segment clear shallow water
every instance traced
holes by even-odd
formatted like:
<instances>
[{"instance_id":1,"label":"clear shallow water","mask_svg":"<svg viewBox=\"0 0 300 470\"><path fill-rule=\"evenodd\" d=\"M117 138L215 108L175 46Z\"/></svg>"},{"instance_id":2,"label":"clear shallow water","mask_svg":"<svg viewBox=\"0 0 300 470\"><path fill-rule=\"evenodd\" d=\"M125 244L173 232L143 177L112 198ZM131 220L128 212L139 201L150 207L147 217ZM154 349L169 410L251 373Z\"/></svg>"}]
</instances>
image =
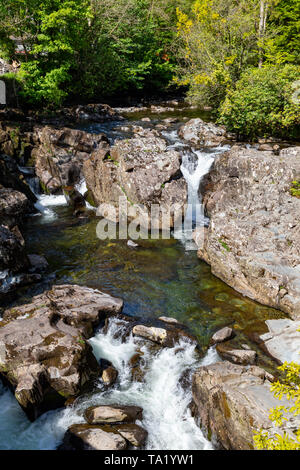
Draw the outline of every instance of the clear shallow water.
<instances>
[{"instance_id":1,"label":"clear shallow water","mask_svg":"<svg viewBox=\"0 0 300 470\"><path fill-rule=\"evenodd\" d=\"M93 404L116 403L141 405L145 410L142 425L149 431L148 449L201 449L210 447L189 413L188 406L191 399L190 391L184 390L178 382L185 370L191 370L203 363L215 362L217 357L213 349L207 350L209 340L214 331L225 325L233 325L238 333L236 343L251 343L251 332L264 332L266 328L264 322L267 318L282 318L283 314L242 297L211 274L210 267L197 259L196 251L187 251L185 245L178 240L141 240L139 249L128 248L127 241L112 240L102 241L96 237L96 226L99 220L92 211L88 221L75 219L67 206L63 197L40 196L38 202L42 215L37 215L29 219L26 234L27 252L45 255L49 263L48 278L42 284L19 291L16 303L30 301L31 296L48 287L53 283L75 283L102 290L112 295L121 297L125 300L124 313L145 318L155 318L163 315L174 317L188 325L199 341L202 356L195 352L192 346L185 344L183 348L166 349L154 354L144 349L144 383L132 382L128 362L135 352L137 346L131 338L125 344L114 338L114 324L110 328L108 336L98 333L91 341L96 357L109 359L119 371L118 385L111 391L104 394L102 387L91 396L85 396L73 407L48 413L39 418L35 423L30 423L10 392L2 387L0 391L0 449L54 449L60 443L64 433L71 424L83 421L82 411ZM190 175L190 197L199 202L196 187L203 174L208 170L214 156L211 152L198 154L194 152L194 157L187 153L184 167ZM183 146L176 136L178 124L166 132L170 145L178 149ZM113 122L108 125L92 125L87 129L94 132L113 130ZM119 131L120 123L112 135L112 139L127 135ZM84 181L78 189L84 192ZM139 119L135 124L146 125ZM198 168L199 172L193 175L193 170ZM204 165L198 166L201 158Z\"/></svg>"},{"instance_id":2,"label":"clear shallow water","mask_svg":"<svg viewBox=\"0 0 300 470\"><path fill-rule=\"evenodd\" d=\"M195 251L186 251L184 245L179 240L139 240L139 249L131 249L125 240L99 240L96 236L96 227L99 219L92 214L91 219L87 222L74 219L69 208L58 205L55 209L57 217L53 220L46 220L42 217L33 217L27 230L27 248L30 253L44 254L49 262L49 273L55 276L55 282L64 283L74 283L102 290L125 300L124 313L149 318L163 316L172 316L189 326L205 352L211 335L216 329L225 325L234 325L237 330L241 331L241 336L245 342L250 331L266 331L264 321L269 318L281 318L283 314L243 297L211 274L209 266L198 259ZM26 291L23 302L30 300L30 296L38 290L38 286Z\"/></svg>"}]
</instances>

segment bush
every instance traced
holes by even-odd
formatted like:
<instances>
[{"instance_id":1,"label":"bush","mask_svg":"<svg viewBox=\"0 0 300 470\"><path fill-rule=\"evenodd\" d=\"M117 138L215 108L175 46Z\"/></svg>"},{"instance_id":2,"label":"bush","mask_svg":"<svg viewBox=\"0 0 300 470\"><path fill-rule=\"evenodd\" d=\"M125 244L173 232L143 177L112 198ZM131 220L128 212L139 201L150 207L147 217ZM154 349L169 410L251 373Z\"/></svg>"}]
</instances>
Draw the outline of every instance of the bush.
<instances>
[{"instance_id":1,"label":"bush","mask_svg":"<svg viewBox=\"0 0 300 470\"><path fill-rule=\"evenodd\" d=\"M227 127L227 129L237 133L239 137L248 138L254 140L261 135L265 137L271 135L283 138L300 138L300 112L299 99L295 99L295 86L299 86L296 82L299 78L300 67L295 65L286 65L284 66L268 66L258 69L251 69L245 72L237 83L235 89L229 91L224 101L219 108L219 122Z\"/></svg>"},{"instance_id":2,"label":"bush","mask_svg":"<svg viewBox=\"0 0 300 470\"><path fill-rule=\"evenodd\" d=\"M284 374L284 376L281 381L277 381L272 384L271 389L275 397L279 400L285 398L290 402L290 406L286 406L280 405L273 409L271 409L270 418L276 426L280 427L291 418L296 417L300 415L300 364L298 364L293 362L289 363L286 362L277 369ZM262 430L254 433L254 441L256 449L261 450L300 450L300 428L295 432L290 434L283 432L280 434L271 435L267 432Z\"/></svg>"}]
</instances>

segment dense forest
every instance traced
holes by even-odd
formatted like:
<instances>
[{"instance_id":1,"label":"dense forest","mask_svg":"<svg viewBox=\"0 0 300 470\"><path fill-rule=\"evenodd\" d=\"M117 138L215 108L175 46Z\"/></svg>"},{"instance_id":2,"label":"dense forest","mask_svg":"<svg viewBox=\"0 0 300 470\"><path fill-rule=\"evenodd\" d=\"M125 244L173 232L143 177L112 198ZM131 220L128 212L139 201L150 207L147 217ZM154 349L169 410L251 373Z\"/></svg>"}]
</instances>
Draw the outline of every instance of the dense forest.
<instances>
[{"instance_id":1,"label":"dense forest","mask_svg":"<svg viewBox=\"0 0 300 470\"><path fill-rule=\"evenodd\" d=\"M189 100L198 105L211 107L216 119L230 130L249 138L266 134L297 138L299 131L299 90L300 38L299 31L300 3L296 0L44 0L0 0L0 56L14 66L14 70L3 78L17 82L21 102L31 106L54 107L71 100L99 101L111 98L179 90L187 95Z\"/></svg>"}]
</instances>

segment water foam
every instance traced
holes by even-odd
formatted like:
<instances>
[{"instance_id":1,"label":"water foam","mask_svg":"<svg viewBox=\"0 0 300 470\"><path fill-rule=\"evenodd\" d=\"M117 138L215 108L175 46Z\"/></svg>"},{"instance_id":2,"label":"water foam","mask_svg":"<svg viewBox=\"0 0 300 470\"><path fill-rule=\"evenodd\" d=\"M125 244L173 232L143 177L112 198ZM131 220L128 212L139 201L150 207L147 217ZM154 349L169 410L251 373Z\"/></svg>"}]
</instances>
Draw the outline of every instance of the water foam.
<instances>
[{"instance_id":1,"label":"water foam","mask_svg":"<svg viewBox=\"0 0 300 470\"><path fill-rule=\"evenodd\" d=\"M107 333L100 331L90 341L96 357L108 359L117 369L119 373L116 385L107 391L103 391L99 382L99 391L90 396L82 397L77 404L65 409L46 413L33 423L29 422L13 396L7 389L0 388L0 449L55 449L60 443L65 432L71 424L84 422L83 412L87 407L95 405L112 404L137 405L143 408L143 419L139 424L149 432L146 449L171 450L211 450L212 446L205 438L192 417L189 408L192 397L190 386L186 390L179 380L186 373L190 374L203 363L207 364L216 359L215 350L209 350L208 355L202 362L198 360L194 345L182 341L172 348L159 349L156 353L151 352L148 346L141 344L130 335L125 342L118 334L123 325L119 321L111 320ZM144 374L144 382L132 381L131 374L130 359L139 350L143 357L141 369Z\"/></svg>"}]
</instances>

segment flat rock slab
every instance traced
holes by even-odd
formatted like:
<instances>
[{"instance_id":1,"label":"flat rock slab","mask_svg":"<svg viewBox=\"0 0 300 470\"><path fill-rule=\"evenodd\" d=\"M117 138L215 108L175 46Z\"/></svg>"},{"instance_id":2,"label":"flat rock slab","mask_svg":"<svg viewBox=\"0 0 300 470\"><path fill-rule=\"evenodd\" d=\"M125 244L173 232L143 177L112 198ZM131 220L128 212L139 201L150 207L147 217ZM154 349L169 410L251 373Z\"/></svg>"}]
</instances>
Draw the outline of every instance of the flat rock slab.
<instances>
[{"instance_id":1,"label":"flat rock slab","mask_svg":"<svg viewBox=\"0 0 300 470\"><path fill-rule=\"evenodd\" d=\"M120 425L117 425L115 428L120 434L123 437L131 444L136 447L140 447L143 446L147 438L148 434L146 430L140 426L136 424L124 424Z\"/></svg>"},{"instance_id":2,"label":"flat rock slab","mask_svg":"<svg viewBox=\"0 0 300 470\"><path fill-rule=\"evenodd\" d=\"M172 347L182 339L193 342L197 343L196 339L191 335L185 331L180 329L180 325L176 328L175 324L171 325L170 323L169 329L160 328L151 326L141 325L135 325L132 330L133 335L143 338L158 344L164 347Z\"/></svg>"},{"instance_id":3,"label":"flat rock slab","mask_svg":"<svg viewBox=\"0 0 300 470\"><path fill-rule=\"evenodd\" d=\"M85 412L85 418L89 424L106 424L129 423L133 423L138 419L142 419L142 408L135 406L124 406L102 405L88 408Z\"/></svg>"},{"instance_id":4,"label":"flat rock slab","mask_svg":"<svg viewBox=\"0 0 300 470\"><path fill-rule=\"evenodd\" d=\"M216 349L218 353L223 359L228 360L236 364L246 365L251 364L251 365L255 364L257 354L254 350L235 349L227 343L221 343L216 345Z\"/></svg>"},{"instance_id":5,"label":"flat rock slab","mask_svg":"<svg viewBox=\"0 0 300 470\"><path fill-rule=\"evenodd\" d=\"M123 450L127 448L127 441L116 431L111 430L108 432L102 429L98 426L94 426L85 424L75 424L70 427L66 433L62 444L59 449L62 450L116 450Z\"/></svg>"},{"instance_id":6,"label":"flat rock slab","mask_svg":"<svg viewBox=\"0 0 300 470\"><path fill-rule=\"evenodd\" d=\"M266 322L269 332L260 336L260 338L267 353L280 363L291 362L300 363L300 321L295 321L287 319L280 319L278 320L267 320Z\"/></svg>"},{"instance_id":7,"label":"flat rock slab","mask_svg":"<svg viewBox=\"0 0 300 470\"><path fill-rule=\"evenodd\" d=\"M16 398L30 419L34 420L43 412L63 405L64 401L79 394L84 385L100 375L100 367L92 352L92 348L86 341L93 333L93 328L109 313L117 313L121 311L123 302L97 290L74 285L53 286L53 289L33 298L31 303L5 311L0 326L0 375L14 390Z\"/></svg>"},{"instance_id":8,"label":"flat rock slab","mask_svg":"<svg viewBox=\"0 0 300 470\"><path fill-rule=\"evenodd\" d=\"M260 429L269 430L272 434L281 431L269 420L270 409L280 405L285 405L290 402L283 400L279 402L270 391L270 383L264 370L256 366L238 366L225 361L208 366L203 366L196 371L193 377L193 397L202 429L222 448L230 450L246 450L253 449L253 432ZM284 426L284 430L289 432L299 428L300 424L300 417L290 419Z\"/></svg>"}]
</instances>

